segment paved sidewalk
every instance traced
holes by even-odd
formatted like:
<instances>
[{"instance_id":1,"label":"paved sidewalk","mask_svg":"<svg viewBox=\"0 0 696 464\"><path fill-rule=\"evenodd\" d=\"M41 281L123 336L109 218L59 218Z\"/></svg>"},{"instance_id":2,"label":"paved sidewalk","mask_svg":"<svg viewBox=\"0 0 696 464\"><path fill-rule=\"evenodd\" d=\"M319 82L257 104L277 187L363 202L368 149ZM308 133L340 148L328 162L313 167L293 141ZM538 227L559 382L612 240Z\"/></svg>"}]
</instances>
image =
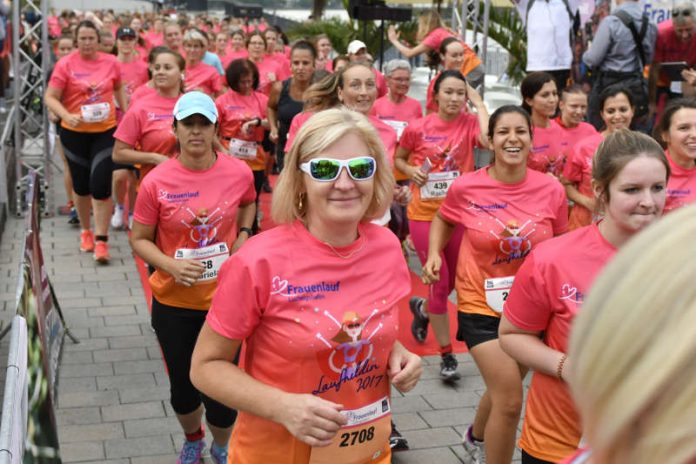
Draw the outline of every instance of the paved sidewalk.
<instances>
[{"instance_id":1,"label":"paved sidewalk","mask_svg":"<svg viewBox=\"0 0 696 464\"><path fill-rule=\"evenodd\" d=\"M174 464L183 436L168 401L168 381L155 337L150 328L148 308L125 231L112 232L109 241L113 261L107 266L96 266L90 254L78 252L78 229L68 225L65 217L58 216L42 220L41 239L46 265L68 324L81 343L75 345L66 337L59 375L57 417L63 462L78 462L146 464ZM393 399L394 419L398 428L408 439L412 450L395 453L393 461L398 464L417 463L462 463L463 448L458 444L465 425L472 421L484 385L469 355L459 355L461 379L454 387L439 381L439 357L425 358L425 374L415 390L404 395L395 390ZM2 280L0 307L3 320L8 320L14 311L14 303L18 253L23 224L22 220L9 218L0 246L0 269Z\"/></svg>"}]
</instances>

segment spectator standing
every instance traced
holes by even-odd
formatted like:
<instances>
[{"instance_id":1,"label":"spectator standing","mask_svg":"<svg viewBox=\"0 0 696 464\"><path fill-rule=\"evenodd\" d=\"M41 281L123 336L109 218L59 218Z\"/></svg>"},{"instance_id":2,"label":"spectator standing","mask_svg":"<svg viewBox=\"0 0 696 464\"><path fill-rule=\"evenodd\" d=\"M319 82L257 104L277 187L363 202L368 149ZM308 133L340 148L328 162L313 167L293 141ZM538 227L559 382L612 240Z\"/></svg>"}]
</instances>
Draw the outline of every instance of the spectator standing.
<instances>
[{"instance_id":1,"label":"spectator standing","mask_svg":"<svg viewBox=\"0 0 696 464\"><path fill-rule=\"evenodd\" d=\"M525 26L527 34L527 72L544 71L554 76L559 94L565 88L570 77L570 71L573 61L572 40L574 19L577 13L580 0L546 0L542 1L528 0L515 0L516 6Z\"/></svg>"},{"instance_id":2,"label":"spectator standing","mask_svg":"<svg viewBox=\"0 0 696 464\"><path fill-rule=\"evenodd\" d=\"M651 112L655 114L655 120L659 120L661 114L668 100L683 95L682 80L672 81L665 72L660 70L660 63L685 61L690 68L696 67L696 9L692 3L684 2L675 6L672 11L672 19L659 24L658 29L653 62L650 71L649 84Z\"/></svg>"},{"instance_id":3,"label":"spectator standing","mask_svg":"<svg viewBox=\"0 0 696 464\"><path fill-rule=\"evenodd\" d=\"M593 71L593 83L589 98L588 114L590 123L600 130L602 125L598 105L599 93L608 86L617 85L625 86L633 93L638 121L636 127L647 129L646 117L648 110L647 83L643 76L643 68L652 62L658 28L647 19L638 0L617 0L617 7L613 14L606 16L599 24L591 46L583 55L583 60ZM633 24L633 31L625 24Z\"/></svg>"}]
</instances>

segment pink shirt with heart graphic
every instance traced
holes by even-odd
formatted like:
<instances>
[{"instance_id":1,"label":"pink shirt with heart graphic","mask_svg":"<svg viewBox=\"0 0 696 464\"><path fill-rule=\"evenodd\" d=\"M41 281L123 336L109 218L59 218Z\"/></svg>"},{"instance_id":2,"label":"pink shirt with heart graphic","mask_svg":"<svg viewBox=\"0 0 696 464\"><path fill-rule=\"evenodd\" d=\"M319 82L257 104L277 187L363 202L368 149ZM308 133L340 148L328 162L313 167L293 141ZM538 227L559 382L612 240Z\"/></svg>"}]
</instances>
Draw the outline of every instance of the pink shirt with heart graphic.
<instances>
[{"instance_id":1,"label":"pink shirt with heart graphic","mask_svg":"<svg viewBox=\"0 0 696 464\"><path fill-rule=\"evenodd\" d=\"M528 167L537 171L545 173L550 173L557 177L561 174L565 160L565 154L561 143L564 136L561 128L555 121L551 120L549 127L533 127L533 132L532 147L529 154L527 163Z\"/></svg>"},{"instance_id":2,"label":"pink shirt with heart graphic","mask_svg":"<svg viewBox=\"0 0 696 464\"><path fill-rule=\"evenodd\" d=\"M358 425L342 429L335 437L330 461L317 458L322 452L297 440L280 424L243 412L239 413L230 443L230 462L288 463L341 462L389 463L390 459L388 446L390 409L384 401L389 397L388 360L398 332L398 302L410 294L410 277L398 240L388 229L371 224L360 224L358 240L346 247L334 248L311 235L300 221L282 225L253 237L223 265L219 275L219 285L206 320L214 331L226 338L245 341L245 372L259 381L287 392L312 394L326 400L342 404L347 411L378 404L377 409ZM375 459L354 459L358 454ZM354 431L357 438L344 442Z\"/></svg>"},{"instance_id":3,"label":"pink shirt with heart graphic","mask_svg":"<svg viewBox=\"0 0 696 464\"><path fill-rule=\"evenodd\" d=\"M532 251L518 271L510 293L504 306L505 317L514 325L524 330L544 332L544 343L556 350L566 354L573 321L596 277L617 251L601 234L596 223L544 242ZM553 376L535 372L529 390L520 446L527 452L545 461L557 462L576 450L582 434L580 419L576 411L567 385Z\"/></svg>"},{"instance_id":4,"label":"pink shirt with heart graphic","mask_svg":"<svg viewBox=\"0 0 696 464\"><path fill-rule=\"evenodd\" d=\"M539 243L567 231L567 202L564 189L558 181L550 176L528 169L524 180L514 184L506 184L491 178L487 167L464 175L456 179L450 188L438 214L450 224L462 224L465 229L457 266L455 287L457 291L458 310L467 313L499 317L504 298L501 279L506 280L515 276L527 256Z\"/></svg>"},{"instance_id":5,"label":"pink shirt with heart graphic","mask_svg":"<svg viewBox=\"0 0 696 464\"><path fill-rule=\"evenodd\" d=\"M666 152L668 161L670 165L671 174L667 184L667 196L664 211L666 213L674 210L685 205L690 204L696 201L696 167L685 168L675 163L668 150Z\"/></svg>"}]
</instances>

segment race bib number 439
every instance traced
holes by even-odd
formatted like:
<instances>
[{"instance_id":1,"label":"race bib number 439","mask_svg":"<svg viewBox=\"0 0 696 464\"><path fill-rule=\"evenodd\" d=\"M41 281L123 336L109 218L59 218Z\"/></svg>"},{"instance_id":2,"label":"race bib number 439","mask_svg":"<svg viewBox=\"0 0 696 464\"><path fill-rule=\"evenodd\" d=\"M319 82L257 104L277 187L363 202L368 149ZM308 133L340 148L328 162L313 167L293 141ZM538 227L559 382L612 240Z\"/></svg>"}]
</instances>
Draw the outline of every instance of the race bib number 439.
<instances>
[{"instance_id":1,"label":"race bib number 439","mask_svg":"<svg viewBox=\"0 0 696 464\"><path fill-rule=\"evenodd\" d=\"M420 188L421 199L443 199L446 195L449 188L454 181L459 175L459 171L450 171L446 172L429 173L427 182Z\"/></svg>"},{"instance_id":2,"label":"race bib number 439","mask_svg":"<svg viewBox=\"0 0 696 464\"><path fill-rule=\"evenodd\" d=\"M109 103L103 102L105 103L100 103L85 105L81 106L81 115L84 122L91 123L99 122L103 121L107 119L110 113L110 107Z\"/></svg>"}]
</instances>

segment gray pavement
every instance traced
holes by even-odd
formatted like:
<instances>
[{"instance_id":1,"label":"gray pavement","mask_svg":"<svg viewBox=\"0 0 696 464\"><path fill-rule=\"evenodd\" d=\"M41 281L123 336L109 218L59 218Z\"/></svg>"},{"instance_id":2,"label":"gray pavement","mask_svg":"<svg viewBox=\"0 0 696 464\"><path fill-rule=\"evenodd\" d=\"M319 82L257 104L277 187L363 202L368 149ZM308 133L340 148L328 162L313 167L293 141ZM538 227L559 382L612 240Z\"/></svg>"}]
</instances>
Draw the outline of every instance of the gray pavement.
<instances>
[{"instance_id":1,"label":"gray pavement","mask_svg":"<svg viewBox=\"0 0 696 464\"><path fill-rule=\"evenodd\" d=\"M57 418L63 462L143 464L174 463L183 437L168 400L168 381L155 336L150 329L148 308L125 231L112 231L109 241L113 260L106 266L96 266L91 255L78 251L78 229L68 225L66 217L56 216L42 220L41 240L46 266L69 327L81 342L75 345L66 337L59 375L57 402ZM408 440L412 450L395 453L393 462L398 464L427 463L462 463L463 449L458 443L466 425L472 421L484 384L469 354L458 355L462 379L454 386L439 381L439 357L424 357L424 375L417 387L409 393L393 392L394 419L398 428ZM13 314L20 244L23 232L23 220L10 217L0 243L0 305L2 321L9 321ZM58 195L57 204L65 203L62 196Z\"/></svg>"}]
</instances>

